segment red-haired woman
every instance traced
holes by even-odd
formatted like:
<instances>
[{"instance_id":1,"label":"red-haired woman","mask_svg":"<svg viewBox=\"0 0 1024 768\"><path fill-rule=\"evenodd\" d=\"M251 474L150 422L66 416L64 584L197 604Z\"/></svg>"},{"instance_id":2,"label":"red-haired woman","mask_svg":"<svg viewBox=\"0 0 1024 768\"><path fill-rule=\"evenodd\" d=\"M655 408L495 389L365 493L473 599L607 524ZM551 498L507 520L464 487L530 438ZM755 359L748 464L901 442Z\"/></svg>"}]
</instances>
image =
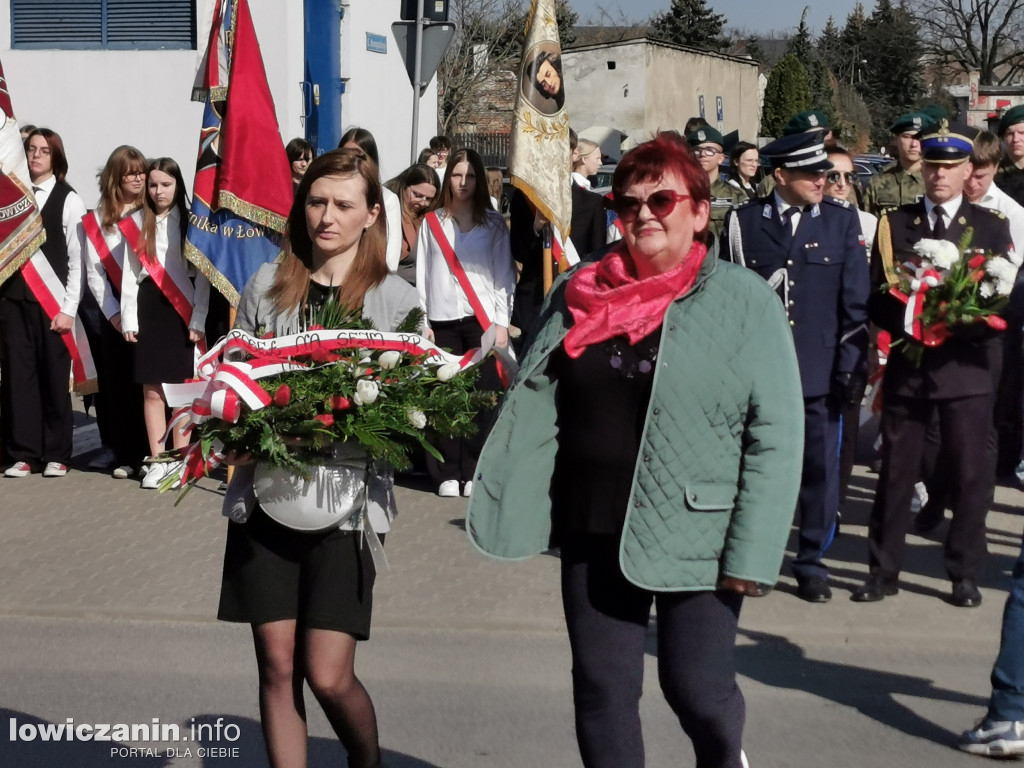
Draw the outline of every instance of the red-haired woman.
<instances>
[{"instance_id":1,"label":"red-haired woman","mask_svg":"<svg viewBox=\"0 0 1024 768\"><path fill-rule=\"evenodd\" d=\"M83 216L78 228L79 242L87 284L98 309L105 319L100 320L98 351L94 348L99 389L96 413L102 441L114 454L113 478L125 479L137 473L148 449L143 418L142 388L134 381L134 348L122 336L120 298L127 245L117 221L142 207L145 195L146 159L138 149L123 144L112 152L99 176L100 197L95 209Z\"/></svg>"},{"instance_id":2,"label":"red-haired woman","mask_svg":"<svg viewBox=\"0 0 1024 768\"><path fill-rule=\"evenodd\" d=\"M581 266L556 282L542 311L536 336L509 391L479 461L477 486L468 506L467 529L481 550L500 558L522 558L561 545L562 595L571 648L577 739L586 768L642 768L644 757L639 711L652 602L657 608L657 660L662 691L693 744L698 768L739 768L746 763L741 748L745 708L735 675L734 646L743 592L752 581L773 583L780 567L799 486L803 414L800 383L791 333L781 304L763 279L714 258L703 243L710 216L710 182L678 134L664 134L625 155L612 180L616 209L624 225L624 238L600 262Z\"/></svg>"},{"instance_id":3,"label":"red-haired woman","mask_svg":"<svg viewBox=\"0 0 1024 768\"><path fill-rule=\"evenodd\" d=\"M134 374L143 391L143 410L151 457L164 451L163 436L167 427L166 406L161 384L183 382L194 374L195 345L203 341L210 293L210 282L185 259L183 249L188 222L188 207L184 183L178 164L169 157L151 160L147 169L145 206L142 212L122 220L119 225L133 249L128 251L121 289L121 322L124 339L136 345ZM165 463L154 462L148 467L142 480L142 488L156 489L171 466ZM176 429L171 436L173 448L183 448L189 440Z\"/></svg>"},{"instance_id":4,"label":"red-haired woman","mask_svg":"<svg viewBox=\"0 0 1024 768\"><path fill-rule=\"evenodd\" d=\"M370 546L363 538L387 532L395 513L391 468L375 464L368 476L367 505L333 530L320 533L296 532L269 519L254 493L255 467L243 457L228 456L237 466L224 502L229 524L218 618L251 624L259 673L259 700L264 737L271 767L306 766L307 732L303 682L307 682L347 752L349 768L370 768L381 765L376 716L371 698L353 671L357 641L369 639L375 568ZM386 229L377 167L364 152L342 148L314 158L300 182L288 221L288 247L281 262L262 266L246 287L239 302L236 327L255 334L260 329L278 336L302 331L304 320L331 296L349 308L357 309L380 330L394 330L419 303L415 288L388 270L385 259Z\"/></svg>"},{"instance_id":5,"label":"red-haired woman","mask_svg":"<svg viewBox=\"0 0 1024 768\"><path fill-rule=\"evenodd\" d=\"M450 156L442 187L440 206L425 217L425 223L420 228L416 252L417 286L431 332L437 344L459 354L480 346L482 333L492 324L495 328L495 345L508 346L508 332L516 274L511 255L508 230L503 217L490 206L485 167L479 154L470 149L460 149ZM443 463L428 455L428 469L442 497L470 496L474 473L485 432L482 428L480 434L470 438L438 438L435 444L444 457ZM479 385L489 389L498 389L500 384L492 366L484 366ZM478 419L483 427L489 418L486 414Z\"/></svg>"},{"instance_id":6,"label":"red-haired woman","mask_svg":"<svg viewBox=\"0 0 1024 768\"><path fill-rule=\"evenodd\" d=\"M5 477L24 477L41 468L45 477L64 477L72 454L72 407L68 385L72 356L62 336L72 334L81 291L81 257L78 249L76 224L87 211L80 197L65 181L68 165L61 136L45 127L29 132L25 145L32 188L47 238L40 251L0 286L0 404L3 451L11 464L4 472Z\"/></svg>"}]
</instances>

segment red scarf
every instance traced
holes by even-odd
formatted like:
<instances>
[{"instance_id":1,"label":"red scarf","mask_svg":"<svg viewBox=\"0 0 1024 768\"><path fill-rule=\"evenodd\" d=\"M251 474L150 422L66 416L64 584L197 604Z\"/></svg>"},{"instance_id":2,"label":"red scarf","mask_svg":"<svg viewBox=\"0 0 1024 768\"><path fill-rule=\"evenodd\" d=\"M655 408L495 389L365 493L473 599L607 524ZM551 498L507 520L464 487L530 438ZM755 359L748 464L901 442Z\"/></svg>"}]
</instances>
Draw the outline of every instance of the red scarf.
<instances>
[{"instance_id":1,"label":"red scarf","mask_svg":"<svg viewBox=\"0 0 1024 768\"><path fill-rule=\"evenodd\" d=\"M634 262L624 244L612 250L599 262L582 267L570 279L565 292L566 303L575 323L567 333L563 345L570 358L577 359L586 347L619 336L626 336L633 345L661 326L668 305L692 288L707 252L707 246L695 241L680 265L665 273L638 280Z\"/></svg>"}]
</instances>

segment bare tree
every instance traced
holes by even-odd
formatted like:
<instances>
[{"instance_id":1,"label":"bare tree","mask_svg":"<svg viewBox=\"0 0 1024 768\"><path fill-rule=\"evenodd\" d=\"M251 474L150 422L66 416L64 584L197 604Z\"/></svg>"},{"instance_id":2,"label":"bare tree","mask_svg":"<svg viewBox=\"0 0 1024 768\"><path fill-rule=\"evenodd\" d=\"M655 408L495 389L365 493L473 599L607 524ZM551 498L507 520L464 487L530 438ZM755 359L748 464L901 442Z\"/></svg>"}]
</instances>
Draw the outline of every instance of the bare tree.
<instances>
[{"instance_id":1,"label":"bare tree","mask_svg":"<svg viewBox=\"0 0 1024 768\"><path fill-rule=\"evenodd\" d=\"M963 72L979 70L981 84L998 85L1012 83L1024 69L1024 48L1020 44L1024 31L1024 0L909 0L908 6L918 20L928 54L940 65Z\"/></svg>"},{"instance_id":2,"label":"bare tree","mask_svg":"<svg viewBox=\"0 0 1024 768\"><path fill-rule=\"evenodd\" d=\"M493 81L496 73L515 68L520 54L524 29L515 30L516 34L510 34L510 28L522 14L523 0L453 0L450 4L450 20L456 24L456 35L438 68L440 94L439 129L441 133L451 133L456 131L468 106L479 100L483 88Z\"/></svg>"}]
</instances>

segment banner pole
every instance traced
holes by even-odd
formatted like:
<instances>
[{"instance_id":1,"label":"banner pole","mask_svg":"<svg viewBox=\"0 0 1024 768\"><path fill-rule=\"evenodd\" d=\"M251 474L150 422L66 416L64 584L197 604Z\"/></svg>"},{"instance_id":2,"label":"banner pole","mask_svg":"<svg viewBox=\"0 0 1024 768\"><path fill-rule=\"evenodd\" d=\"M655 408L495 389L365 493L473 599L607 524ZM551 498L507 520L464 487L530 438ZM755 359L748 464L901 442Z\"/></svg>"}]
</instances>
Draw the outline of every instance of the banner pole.
<instances>
[{"instance_id":1,"label":"banner pole","mask_svg":"<svg viewBox=\"0 0 1024 768\"><path fill-rule=\"evenodd\" d=\"M543 234L543 293L546 296L550 290L553 282L552 245L552 225L549 223L544 225Z\"/></svg>"}]
</instances>

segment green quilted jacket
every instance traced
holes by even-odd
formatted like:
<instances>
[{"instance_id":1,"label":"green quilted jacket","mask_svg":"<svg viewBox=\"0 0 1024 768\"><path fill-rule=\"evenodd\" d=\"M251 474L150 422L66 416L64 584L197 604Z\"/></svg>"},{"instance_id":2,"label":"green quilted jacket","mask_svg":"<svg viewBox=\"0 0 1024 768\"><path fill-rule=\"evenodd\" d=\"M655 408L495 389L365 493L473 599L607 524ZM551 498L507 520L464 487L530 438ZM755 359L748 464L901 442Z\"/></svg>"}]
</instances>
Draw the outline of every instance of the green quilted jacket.
<instances>
[{"instance_id":1,"label":"green quilted jacket","mask_svg":"<svg viewBox=\"0 0 1024 768\"><path fill-rule=\"evenodd\" d=\"M800 381L791 333L780 300L759 275L708 255L692 290L670 305L664 317L653 386L620 545L620 567L628 580L645 589L667 591L713 589L722 575L774 584L778 575L795 507L800 480L804 418ZM467 515L467 531L473 543L486 554L503 559L524 559L548 548L551 530L550 486L557 445L555 380L547 374L547 357L561 343L573 320L564 303L565 275L555 285L543 309L535 337L508 392L481 455Z\"/></svg>"}]
</instances>

